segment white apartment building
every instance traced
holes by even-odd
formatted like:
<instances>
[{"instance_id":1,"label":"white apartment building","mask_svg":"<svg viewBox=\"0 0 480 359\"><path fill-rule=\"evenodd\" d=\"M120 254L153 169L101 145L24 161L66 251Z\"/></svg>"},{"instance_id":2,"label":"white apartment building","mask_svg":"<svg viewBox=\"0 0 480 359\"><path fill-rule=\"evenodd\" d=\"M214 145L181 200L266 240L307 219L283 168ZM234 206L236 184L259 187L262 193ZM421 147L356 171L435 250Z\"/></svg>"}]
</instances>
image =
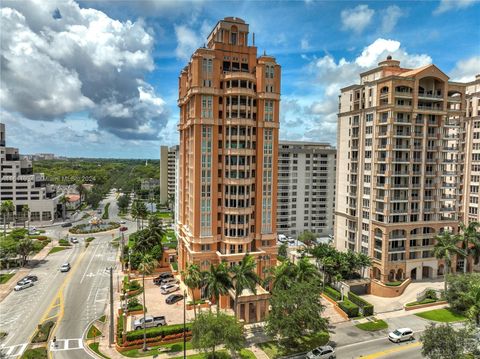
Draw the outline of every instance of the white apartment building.
<instances>
[{"instance_id":1,"label":"white apartment building","mask_svg":"<svg viewBox=\"0 0 480 359\"><path fill-rule=\"evenodd\" d=\"M292 141L279 141L277 216L277 229L279 234L293 235L297 236L305 231L310 231L322 238L333 234L335 198L336 149L328 143Z\"/></svg>"},{"instance_id":2,"label":"white apartment building","mask_svg":"<svg viewBox=\"0 0 480 359\"><path fill-rule=\"evenodd\" d=\"M61 217L62 211L62 205L59 201L62 195L57 196L53 186L47 185L44 175L40 173L33 173L33 169L32 162L25 157L21 156L17 148L10 147L6 147L6 131L4 123L0 123L0 201L11 200L15 207L15 213L10 215L7 219L8 222L25 220L22 210L24 205L28 205L30 211L29 218L30 222L41 221L53 221L56 217ZM4 221L1 217L0 221Z\"/></svg>"},{"instance_id":3,"label":"white apartment building","mask_svg":"<svg viewBox=\"0 0 480 359\"><path fill-rule=\"evenodd\" d=\"M175 170L176 160L179 150L179 145L174 145L176 146L171 146L168 150L168 163L167 176L168 194L168 198L170 199L175 198L176 178L176 174Z\"/></svg>"}]
</instances>

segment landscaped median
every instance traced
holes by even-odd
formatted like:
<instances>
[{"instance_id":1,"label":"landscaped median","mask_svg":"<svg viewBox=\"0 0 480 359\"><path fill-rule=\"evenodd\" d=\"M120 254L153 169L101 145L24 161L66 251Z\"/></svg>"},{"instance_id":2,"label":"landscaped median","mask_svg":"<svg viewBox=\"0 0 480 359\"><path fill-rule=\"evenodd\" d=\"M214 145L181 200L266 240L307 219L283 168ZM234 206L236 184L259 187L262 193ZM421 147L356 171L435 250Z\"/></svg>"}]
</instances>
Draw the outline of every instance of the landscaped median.
<instances>
[{"instance_id":1,"label":"landscaped median","mask_svg":"<svg viewBox=\"0 0 480 359\"><path fill-rule=\"evenodd\" d=\"M388 324L385 321L381 320L377 320L376 318L372 318L372 320L357 324L355 326L360 329L366 331L371 331L371 332L375 331L379 331L388 328Z\"/></svg>"},{"instance_id":2,"label":"landscaped median","mask_svg":"<svg viewBox=\"0 0 480 359\"><path fill-rule=\"evenodd\" d=\"M352 292L349 292L347 296L344 296L343 301L341 299L341 293L335 289L327 285L324 290L323 294L327 296L334 301L343 312L350 318L354 318L359 316L361 311L364 316L369 316L374 314L374 308L371 304Z\"/></svg>"},{"instance_id":3,"label":"landscaped median","mask_svg":"<svg viewBox=\"0 0 480 359\"><path fill-rule=\"evenodd\" d=\"M467 318L460 314L455 313L451 309L447 308L443 308L439 309L436 309L428 311L417 313L415 315L422 318L433 321L442 322L446 323L451 322L465 321Z\"/></svg>"}]
</instances>

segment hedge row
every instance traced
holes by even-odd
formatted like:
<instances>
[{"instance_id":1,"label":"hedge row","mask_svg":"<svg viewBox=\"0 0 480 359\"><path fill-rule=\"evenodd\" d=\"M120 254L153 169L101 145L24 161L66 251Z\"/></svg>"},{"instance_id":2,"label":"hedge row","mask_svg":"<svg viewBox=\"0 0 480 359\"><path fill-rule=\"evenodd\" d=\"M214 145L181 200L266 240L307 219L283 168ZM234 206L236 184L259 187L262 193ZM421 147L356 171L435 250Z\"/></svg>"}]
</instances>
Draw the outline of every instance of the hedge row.
<instances>
[{"instance_id":1,"label":"hedge row","mask_svg":"<svg viewBox=\"0 0 480 359\"><path fill-rule=\"evenodd\" d=\"M374 306L359 296L354 293L350 291L348 294L348 298L355 304L362 308L364 317L365 316L369 316L374 314Z\"/></svg>"},{"instance_id":2,"label":"hedge row","mask_svg":"<svg viewBox=\"0 0 480 359\"><path fill-rule=\"evenodd\" d=\"M148 328L146 331L146 338L164 337L170 335L176 334L183 333L183 324L176 325L171 325L152 328ZM131 331L127 333L126 338L127 341L132 341L137 340L143 338L144 330L140 329L141 330ZM186 330L189 331L191 330L191 324L186 324Z\"/></svg>"},{"instance_id":3,"label":"hedge row","mask_svg":"<svg viewBox=\"0 0 480 359\"><path fill-rule=\"evenodd\" d=\"M340 292L339 292L333 288L329 286L325 286L324 293L325 294L332 299L336 301L338 301L341 299L341 295Z\"/></svg>"},{"instance_id":4,"label":"hedge row","mask_svg":"<svg viewBox=\"0 0 480 359\"><path fill-rule=\"evenodd\" d=\"M360 316L359 315L359 308L357 305L346 298L344 298L344 300L340 302L338 302L339 307L347 314L349 318L356 317Z\"/></svg>"}]
</instances>

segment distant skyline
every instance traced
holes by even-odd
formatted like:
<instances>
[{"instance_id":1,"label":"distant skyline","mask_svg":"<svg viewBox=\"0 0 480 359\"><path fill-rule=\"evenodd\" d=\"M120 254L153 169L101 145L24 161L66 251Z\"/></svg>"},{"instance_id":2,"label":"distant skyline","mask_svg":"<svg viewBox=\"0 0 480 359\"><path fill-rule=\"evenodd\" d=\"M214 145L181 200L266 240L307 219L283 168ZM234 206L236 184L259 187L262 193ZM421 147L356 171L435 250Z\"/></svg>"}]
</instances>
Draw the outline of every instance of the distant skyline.
<instances>
[{"instance_id":1,"label":"distant skyline","mask_svg":"<svg viewBox=\"0 0 480 359\"><path fill-rule=\"evenodd\" d=\"M208 34L219 20L227 16L239 16L250 25L250 45L253 32L258 52L275 56L282 68L281 139L328 142L335 145L339 88L359 81L358 74L376 66L377 62L389 55L401 61L402 67L417 67L433 62L454 81L471 81L480 70L480 2L473 0L443 1L245 1L241 2L125 0L115 1L73 1L53 0L19 1L1 0L1 27L0 121L7 125L7 146L18 147L22 154L47 153L71 157L136 158L158 159L160 146L178 144L177 121L178 76L194 50L204 44Z\"/></svg>"}]
</instances>

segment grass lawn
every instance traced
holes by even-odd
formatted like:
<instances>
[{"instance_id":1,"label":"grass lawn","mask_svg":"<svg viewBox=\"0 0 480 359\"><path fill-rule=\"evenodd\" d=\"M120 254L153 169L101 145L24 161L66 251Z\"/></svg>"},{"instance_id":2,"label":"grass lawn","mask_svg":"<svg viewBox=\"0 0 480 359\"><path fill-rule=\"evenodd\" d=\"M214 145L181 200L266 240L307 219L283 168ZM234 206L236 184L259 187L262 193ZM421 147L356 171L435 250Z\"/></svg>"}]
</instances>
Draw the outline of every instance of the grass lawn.
<instances>
[{"instance_id":1,"label":"grass lawn","mask_svg":"<svg viewBox=\"0 0 480 359\"><path fill-rule=\"evenodd\" d=\"M404 282L402 281L395 281L393 282L386 282L385 285L388 286L399 286Z\"/></svg>"},{"instance_id":2,"label":"grass lawn","mask_svg":"<svg viewBox=\"0 0 480 359\"><path fill-rule=\"evenodd\" d=\"M453 322L467 320L464 316L457 314L451 311L451 310L447 308L443 308L441 309L437 309L423 312L415 314L415 315L425 319L441 322Z\"/></svg>"},{"instance_id":3,"label":"grass lawn","mask_svg":"<svg viewBox=\"0 0 480 359\"><path fill-rule=\"evenodd\" d=\"M326 332L322 332L311 336L307 336L297 339L297 347L294 348L292 347L287 348L282 346L276 341L272 341L258 344L258 345L267 355L271 359L277 358L290 355L297 353L307 352L319 346L325 345L329 340L329 334Z\"/></svg>"},{"instance_id":4,"label":"grass lawn","mask_svg":"<svg viewBox=\"0 0 480 359\"><path fill-rule=\"evenodd\" d=\"M385 321L381 320L376 320L378 321L362 323L355 325L358 328L365 331L377 331L381 330L386 329L388 328L388 324Z\"/></svg>"},{"instance_id":5,"label":"grass lawn","mask_svg":"<svg viewBox=\"0 0 480 359\"><path fill-rule=\"evenodd\" d=\"M134 349L127 351L121 352L121 354L128 357L135 358L150 356L159 354L164 353L170 353L179 352L183 351L183 340L182 342L165 344L166 345L156 346L152 347L149 351L144 353L141 349ZM186 350L192 349L191 341L186 342Z\"/></svg>"},{"instance_id":6,"label":"grass lawn","mask_svg":"<svg viewBox=\"0 0 480 359\"><path fill-rule=\"evenodd\" d=\"M0 284L4 284L8 282L10 279L11 278L16 274L14 273L10 273L8 274L0 274Z\"/></svg>"},{"instance_id":7,"label":"grass lawn","mask_svg":"<svg viewBox=\"0 0 480 359\"><path fill-rule=\"evenodd\" d=\"M45 347L39 347L41 348L30 349L26 350L21 357L21 359L48 359L47 350Z\"/></svg>"},{"instance_id":8,"label":"grass lawn","mask_svg":"<svg viewBox=\"0 0 480 359\"><path fill-rule=\"evenodd\" d=\"M103 323L105 323L106 319L106 315L102 315L104 316L101 316L98 320Z\"/></svg>"},{"instance_id":9,"label":"grass lawn","mask_svg":"<svg viewBox=\"0 0 480 359\"><path fill-rule=\"evenodd\" d=\"M158 212L156 213L157 217L162 218L172 218L172 213L170 212Z\"/></svg>"},{"instance_id":10,"label":"grass lawn","mask_svg":"<svg viewBox=\"0 0 480 359\"><path fill-rule=\"evenodd\" d=\"M107 359L109 359L111 358L101 353L98 348L99 344L100 343L92 343L88 345L90 346L89 347L96 353L100 356Z\"/></svg>"},{"instance_id":11,"label":"grass lawn","mask_svg":"<svg viewBox=\"0 0 480 359\"><path fill-rule=\"evenodd\" d=\"M70 248L66 247L53 247L49 252L48 254L52 254L58 252L59 252Z\"/></svg>"},{"instance_id":12,"label":"grass lawn","mask_svg":"<svg viewBox=\"0 0 480 359\"><path fill-rule=\"evenodd\" d=\"M87 339L92 339L94 338L102 335L101 331L98 328L97 329L95 325L91 325L88 331L87 335Z\"/></svg>"}]
</instances>

